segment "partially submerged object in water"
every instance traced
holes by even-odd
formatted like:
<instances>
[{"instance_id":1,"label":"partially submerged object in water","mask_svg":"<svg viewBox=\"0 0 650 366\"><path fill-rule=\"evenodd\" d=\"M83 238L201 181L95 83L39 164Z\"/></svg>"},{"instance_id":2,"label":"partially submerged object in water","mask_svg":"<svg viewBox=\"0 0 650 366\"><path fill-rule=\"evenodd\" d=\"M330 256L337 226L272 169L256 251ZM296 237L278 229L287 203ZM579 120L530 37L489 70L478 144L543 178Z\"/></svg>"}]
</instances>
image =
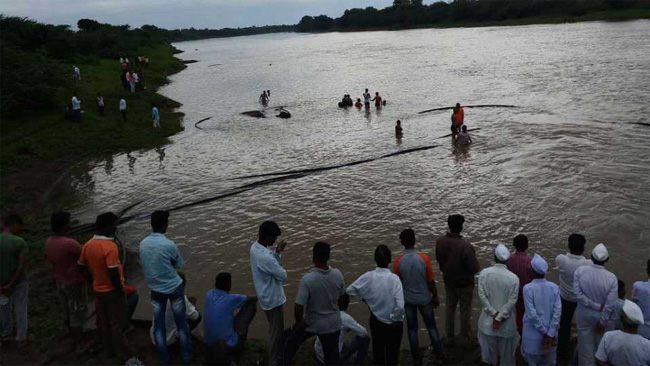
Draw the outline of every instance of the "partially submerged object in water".
<instances>
[{"instance_id":1,"label":"partially submerged object in water","mask_svg":"<svg viewBox=\"0 0 650 366\"><path fill-rule=\"evenodd\" d=\"M279 112L279 114L275 116L281 118L286 119L291 118L291 113L283 108L279 108L275 110Z\"/></svg>"},{"instance_id":2,"label":"partially submerged object in water","mask_svg":"<svg viewBox=\"0 0 650 366\"><path fill-rule=\"evenodd\" d=\"M262 111L254 110L253 111L249 111L243 112L241 114L256 118L266 118L266 116Z\"/></svg>"}]
</instances>

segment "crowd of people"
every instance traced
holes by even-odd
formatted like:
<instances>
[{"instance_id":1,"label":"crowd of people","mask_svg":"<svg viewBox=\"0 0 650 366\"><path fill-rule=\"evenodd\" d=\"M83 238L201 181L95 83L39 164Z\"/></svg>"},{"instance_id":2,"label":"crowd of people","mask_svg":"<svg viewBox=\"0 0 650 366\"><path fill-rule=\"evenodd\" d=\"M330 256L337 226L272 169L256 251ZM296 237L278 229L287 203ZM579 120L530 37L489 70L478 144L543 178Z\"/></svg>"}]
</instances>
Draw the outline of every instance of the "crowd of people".
<instances>
[{"instance_id":1,"label":"crowd of people","mask_svg":"<svg viewBox=\"0 0 650 366\"><path fill-rule=\"evenodd\" d=\"M133 93L140 91L146 90L144 83L144 70L149 61L148 57L138 56L135 62L131 62L128 58L119 58L122 72L120 77L121 83L125 91ZM73 122L80 123L82 118L83 111L80 99L77 92L73 91L70 104L66 106L65 118ZM97 113L104 118L105 112L106 104L102 93L98 93L96 99ZM155 103L152 103L152 108L151 110L154 130L160 128L160 113ZM123 121L127 122L127 104L126 97L122 96L119 101L119 111ZM81 81L81 70L75 65L73 68L73 81Z\"/></svg>"},{"instance_id":2,"label":"crowd of people","mask_svg":"<svg viewBox=\"0 0 650 366\"><path fill-rule=\"evenodd\" d=\"M361 102L361 98L357 98L356 103L353 100L350 94L345 94L341 101L337 104L341 108L346 108L354 106L358 109L365 108L367 113L369 112L372 100L373 102L374 100L376 109L380 109L386 105L386 101L379 95L379 92L376 92L374 98L372 96L369 91L369 89L365 89L363 95L364 103Z\"/></svg>"},{"instance_id":3,"label":"crowd of people","mask_svg":"<svg viewBox=\"0 0 650 366\"><path fill-rule=\"evenodd\" d=\"M315 355L324 365L363 364L371 347L374 365L397 365L405 321L413 364L425 362L418 340L418 312L429 335L431 358L445 363L444 347L456 343L470 346L478 340L483 363L491 365L514 365L517 350L532 365L571 364L572 354L569 340L574 314L578 332L576 353L577 364L649 365L650 356L650 280L635 282L631 301L625 299L624 284L605 268L610 256L605 244L595 245L590 260L584 257L586 238L574 233L568 239L569 252L556 257L559 286L545 279L550 266L540 255L528 255L529 241L524 234L513 238L514 253L501 243L494 248L494 265L481 270L474 247L463 238L464 216L452 215L446 220L450 231L436 240L435 259L442 273L445 296L447 343L443 344L435 319L435 311L441 304L430 256L416 249L415 230L405 229L398 236L404 250L394 257L387 245L378 245L374 253L375 269L367 272L347 286L342 272L330 266L331 245L317 241L312 250L313 267L301 278L293 307L294 325L285 328L284 307L287 302L284 289L288 274L281 262L281 255L288 246L277 223L268 220L260 224L257 241L250 246L250 266L256 295L231 295L232 275L224 271L216 275L214 287L207 291L203 315L196 308L196 300L185 295L184 260L176 244L165 235L169 225L169 211L155 211L151 216L152 233L140 242L139 255L153 310L151 337L161 364L170 363L169 345L179 341L182 360L187 363L193 359L191 331L203 321L207 364L231 364L233 353L245 345L249 327L260 306L268 321L269 365L290 364L302 344L315 337ZM60 212L51 216L52 235L46 241L45 251L54 273L57 292L65 309L64 323L80 348L84 343L82 327L87 320L89 305L86 283L92 281L96 320L107 360L134 362L127 329L139 297L134 287L126 284L115 236L118 217L110 212L97 216L95 235L82 246L67 235L70 225L70 213ZM13 335L11 311L15 314L17 347L26 347L29 342L27 329L29 288L25 270L27 244L19 235L24 224L18 215L10 215L5 218L0 239L0 314L2 338L4 342ZM346 312L351 298L366 303L369 314L369 331ZM476 338L471 329L471 307L476 284L481 309ZM456 334L455 319L457 306L460 313L460 333ZM650 279L650 259L646 271Z\"/></svg>"}]
</instances>

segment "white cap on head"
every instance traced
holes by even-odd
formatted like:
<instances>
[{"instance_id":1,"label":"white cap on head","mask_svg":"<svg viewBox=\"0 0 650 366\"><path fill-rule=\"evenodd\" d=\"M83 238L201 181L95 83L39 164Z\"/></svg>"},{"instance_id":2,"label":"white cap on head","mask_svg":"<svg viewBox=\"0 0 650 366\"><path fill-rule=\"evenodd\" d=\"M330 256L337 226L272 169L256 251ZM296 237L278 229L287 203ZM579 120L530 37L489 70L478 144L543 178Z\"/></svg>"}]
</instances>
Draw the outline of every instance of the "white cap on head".
<instances>
[{"instance_id":1,"label":"white cap on head","mask_svg":"<svg viewBox=\"0 0 650 366\"><path fill-rule=\"evenodd\" d=\"M507 261L510 256L510 253L506 246L502 244L498 244L496 248L495 249L495 255L498 260L503 261Z\"/></svg>"},{"instance_id":2,"label":"white cap on head","mask_svg":"<svg viewBox=\"0 0 650 366\"><path fill-rule=\"evenodd\" d=\"M608 251L604 244L600 243L593 249L592 254L593 259L594 259L601 262L607 260L609 257Z\"/></svg>"},{"instance_id":3,"label":"white cap on head","mask_svg":"<svg viewBox=\"0 0 650 366\"><path fill-rule=\"evenodd\" d=\"M639 306L633 302L625 299L622 309L625 315L635 324L640 325L644 325L644 318L643 313Z\"/></svg>"},{"instance_id":4,"label":"white cap on head","mask_svg":"<svg viewBox=\"0 0 650 366\"><path fill-rule=\"evenodd\" d=\"M548 265L547 261L537 254L535 254L531 262L532 269L533 269L537 274L544 275L548 272Z\"/></svg>"}]
</instances>

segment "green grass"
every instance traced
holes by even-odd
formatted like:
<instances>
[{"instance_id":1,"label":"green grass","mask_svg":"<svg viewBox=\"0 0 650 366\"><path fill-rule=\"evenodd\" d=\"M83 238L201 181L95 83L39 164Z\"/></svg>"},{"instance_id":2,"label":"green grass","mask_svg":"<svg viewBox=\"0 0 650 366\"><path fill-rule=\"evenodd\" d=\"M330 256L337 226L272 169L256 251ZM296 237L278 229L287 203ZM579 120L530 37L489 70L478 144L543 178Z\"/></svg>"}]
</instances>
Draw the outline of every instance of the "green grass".
<instances>
[{"instance_id":1,"label":"green grass","mask_svg":"<svg viewBox=\"0 0 650 366\"><path fill-rule=\"evenodd\" d=\"M118 60L101 59L91 62L76 64L81 69L82 79L58 90L57 99L60 106L57 110L35 111L18 119L4 119L1 126L0 143L0 170L3 174L3 185L9 184L6 174L27 169L40 162L74 163L84 159L99 157L108 154L156 147L168 143L167 136L182 131L181 120L183 115L172 111L180 104L155 93L158 87L166 83L163 73L164 69L168 75L183 69L185 65L173 57L175 49L170 45L160 45L138 51L138 53L149 56L150 63L144 71L147 90L133 93L125 92L119 79L121 72ZM64 109L72 97L73 91L77 91L82 103L82 121L79 125L64 119ZM157 102L161 115L161 129L156 131L152 129L151 102ZM121 96L127 100L128 122L122 122L118 107ZM97 111L96 98L100 91L105 98L106 114L102 118ZM72 70L71 63L68 70Z\"/></svg>"}]
</instances>

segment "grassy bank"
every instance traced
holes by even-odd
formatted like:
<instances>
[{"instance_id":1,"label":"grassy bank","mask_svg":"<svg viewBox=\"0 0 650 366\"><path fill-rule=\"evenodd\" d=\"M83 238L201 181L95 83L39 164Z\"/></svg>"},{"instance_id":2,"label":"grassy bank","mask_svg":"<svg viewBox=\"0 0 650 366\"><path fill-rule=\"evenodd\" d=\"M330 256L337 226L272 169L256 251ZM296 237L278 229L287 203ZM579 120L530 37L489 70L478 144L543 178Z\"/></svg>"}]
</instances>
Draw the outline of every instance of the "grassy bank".
<instances>
[{"instance_id":1,"label":"grassy bank","mask_svg":"<svg viewBox=\"0 0 650 366\"><path fill-rule=\"evenodd\" d=\"M158 45L138 50L137 54L147 55L151 61L144 71L146 90L133 93L125 92L120 81L121 69L117 59L98 59L76 64L81 70L82 79L59 88L56 97L58 108L53 110L35 111L16 118L2 120L0 139L1 206L3 212L31 210L36 201L41 198L40 193L67 168L81 161L98 158L111 154L158 147L169 142L168 137L182 130L182 114L173 111L181 104L157 94L156 89L167 82L166 76L181 70L186 66L174 57L175 49L170 45ZM75 90L82 102L82 123L73 123L64 118L65 105L69 103ZM160 110L162 127L159 131L152 128L151 102L156 102ZM118 107L122 96L127 102L128 121L123 123ZM98 92L103 94L105 102L105 117L97 112L96 99ZM68 64L71 76L73 65Z\"/></svg>"}]
</instances>

